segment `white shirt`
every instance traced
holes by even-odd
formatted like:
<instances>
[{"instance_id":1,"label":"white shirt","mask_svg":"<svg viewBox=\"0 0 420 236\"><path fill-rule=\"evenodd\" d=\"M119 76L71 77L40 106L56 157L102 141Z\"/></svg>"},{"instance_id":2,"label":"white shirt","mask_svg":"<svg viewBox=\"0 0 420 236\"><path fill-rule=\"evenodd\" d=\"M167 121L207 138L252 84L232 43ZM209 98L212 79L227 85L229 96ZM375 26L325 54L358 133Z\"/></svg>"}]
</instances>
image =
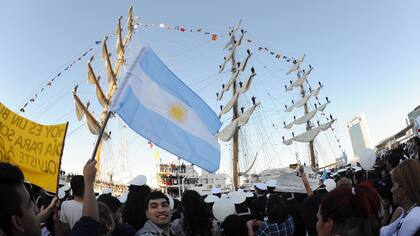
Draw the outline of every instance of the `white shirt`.
<instances>
[{"instance_id":1,"label":"white shirt","mask_svg":"<svg viewBox=\"0 0 420 236\"><path fill-rule=\"evenodd\" d=\"M412 208L405 217L403 217L404 213L397 219L392 223L386 226L383 226L380 231L380 236L410 236L415 234L420 228L420 206L415 206L417 207Z\"/></svg>"},{"instance_id":2,"label":"white shirt","mask_svg":"<svg viewBox=\"0 0 420 236\"><path fill-rule=\"evenodd\" d=\"M72 229L75 223L82 217L83 203L75 201L76 200L70 200L68 201L64 201L61 206L61 210L60 219L61 222L69 224L70 228L71 229Z\"/></svg>"}]
</instances>

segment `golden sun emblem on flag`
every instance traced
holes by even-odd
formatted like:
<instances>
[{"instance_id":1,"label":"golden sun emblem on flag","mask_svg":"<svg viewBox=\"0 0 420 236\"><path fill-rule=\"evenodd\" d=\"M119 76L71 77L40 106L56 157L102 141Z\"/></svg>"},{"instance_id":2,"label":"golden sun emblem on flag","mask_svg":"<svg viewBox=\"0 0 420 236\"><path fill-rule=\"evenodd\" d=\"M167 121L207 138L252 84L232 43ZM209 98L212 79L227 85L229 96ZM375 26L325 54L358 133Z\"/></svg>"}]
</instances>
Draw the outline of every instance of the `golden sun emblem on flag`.
<instances>
[{"instance_id":1,"label":"golden sun emblem on flag","mask_svg":"<svg viewBox=\"0 0 420 236\"><path fill-rule=\"evenodd\" d=\"M186 119L187 111L183 105L178 103L174 103L169 106L169 116L174 120L178 122L182 122Z\"/></svg>"}]
</instances>

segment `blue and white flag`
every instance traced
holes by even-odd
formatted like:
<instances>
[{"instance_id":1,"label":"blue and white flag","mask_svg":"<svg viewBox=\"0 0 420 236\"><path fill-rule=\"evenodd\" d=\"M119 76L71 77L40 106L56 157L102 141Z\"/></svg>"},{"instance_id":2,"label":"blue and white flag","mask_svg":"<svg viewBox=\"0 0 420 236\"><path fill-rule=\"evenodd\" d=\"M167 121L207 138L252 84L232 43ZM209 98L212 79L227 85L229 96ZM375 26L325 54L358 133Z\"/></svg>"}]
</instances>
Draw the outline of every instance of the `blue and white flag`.
<instances>
[{"instance_id":1,"label":"blue and white flag","mask_svg":"<svg viewBox=\"0 0 420 236\"><path fill-rule=\"evenodd\" d=\"M220 161L220 147L217 136L221 123L217 116L209 106L174 74L167 68L150 47L144 47L134 62L119 88L111 105L111 111L115 112L136 132L158 146L177 156L210 172L214 172L219 169Z\"/></svg>"},{"instance_id":2,"label":"blue and white flag","mask_svg":"<svg viewBox=\"0 0 420 236\"><path fill-rule=\"evenodd\" d=\"M324 167L323 173L321 177L321 178L323 182L327 179L329 178L328 174L325 168Z\"/></svg>"},{"instance_id":3,"label":"blue and white flag","mask_svg":"<svg viewBox=\"0 0 420 236\"><path fill-rule=\"evenodd\" d=\"M343 151L342 160L343 158L343 164L347 164L348 159L347 161L347 155L345 151Z\"/></svg>"}]
</instances>

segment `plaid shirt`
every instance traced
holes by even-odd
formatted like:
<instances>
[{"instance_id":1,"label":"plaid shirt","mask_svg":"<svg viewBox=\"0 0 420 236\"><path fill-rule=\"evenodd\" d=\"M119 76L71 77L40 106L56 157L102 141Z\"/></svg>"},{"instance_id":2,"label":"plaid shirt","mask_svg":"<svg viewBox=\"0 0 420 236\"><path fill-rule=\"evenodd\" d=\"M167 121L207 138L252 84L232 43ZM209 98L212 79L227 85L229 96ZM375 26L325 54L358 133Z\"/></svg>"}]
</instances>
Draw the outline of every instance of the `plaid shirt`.
<instances>
[{"instance_id":1,"label":"plaid shirt","mask_svg":"<svg viewBox=\"0 0 420 236\"><path fill-rule=\"evenodd\" d=\"M271 224L267 221L263 221L262 224L255 234L257 236L293 236L295 229L293 219L290 215L287 220L285 222L281 223L273 223Z\"/></svg>"}]
</instances>

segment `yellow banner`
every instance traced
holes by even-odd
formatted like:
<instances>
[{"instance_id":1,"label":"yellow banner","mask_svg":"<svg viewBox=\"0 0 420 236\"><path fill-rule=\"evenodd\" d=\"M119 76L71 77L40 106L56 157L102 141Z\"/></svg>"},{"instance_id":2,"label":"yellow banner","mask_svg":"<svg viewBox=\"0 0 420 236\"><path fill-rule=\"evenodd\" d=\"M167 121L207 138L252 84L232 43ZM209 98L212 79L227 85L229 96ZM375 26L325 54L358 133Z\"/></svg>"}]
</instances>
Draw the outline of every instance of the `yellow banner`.
<instances>
[{"instance_id":1,"label":"yellow banner","mask_svg":"<svg viewBox=\"0 0 420 236\"><path fill-rule=\"evenodd\" d=\"M57 191L61 160L68 123L56 125L42 125L29 120L15 113L0 103L0 162L7 162L19 166L23 172L25 177L25 181L35 184L51 192Z\"/></svg>"}]
</instances>

